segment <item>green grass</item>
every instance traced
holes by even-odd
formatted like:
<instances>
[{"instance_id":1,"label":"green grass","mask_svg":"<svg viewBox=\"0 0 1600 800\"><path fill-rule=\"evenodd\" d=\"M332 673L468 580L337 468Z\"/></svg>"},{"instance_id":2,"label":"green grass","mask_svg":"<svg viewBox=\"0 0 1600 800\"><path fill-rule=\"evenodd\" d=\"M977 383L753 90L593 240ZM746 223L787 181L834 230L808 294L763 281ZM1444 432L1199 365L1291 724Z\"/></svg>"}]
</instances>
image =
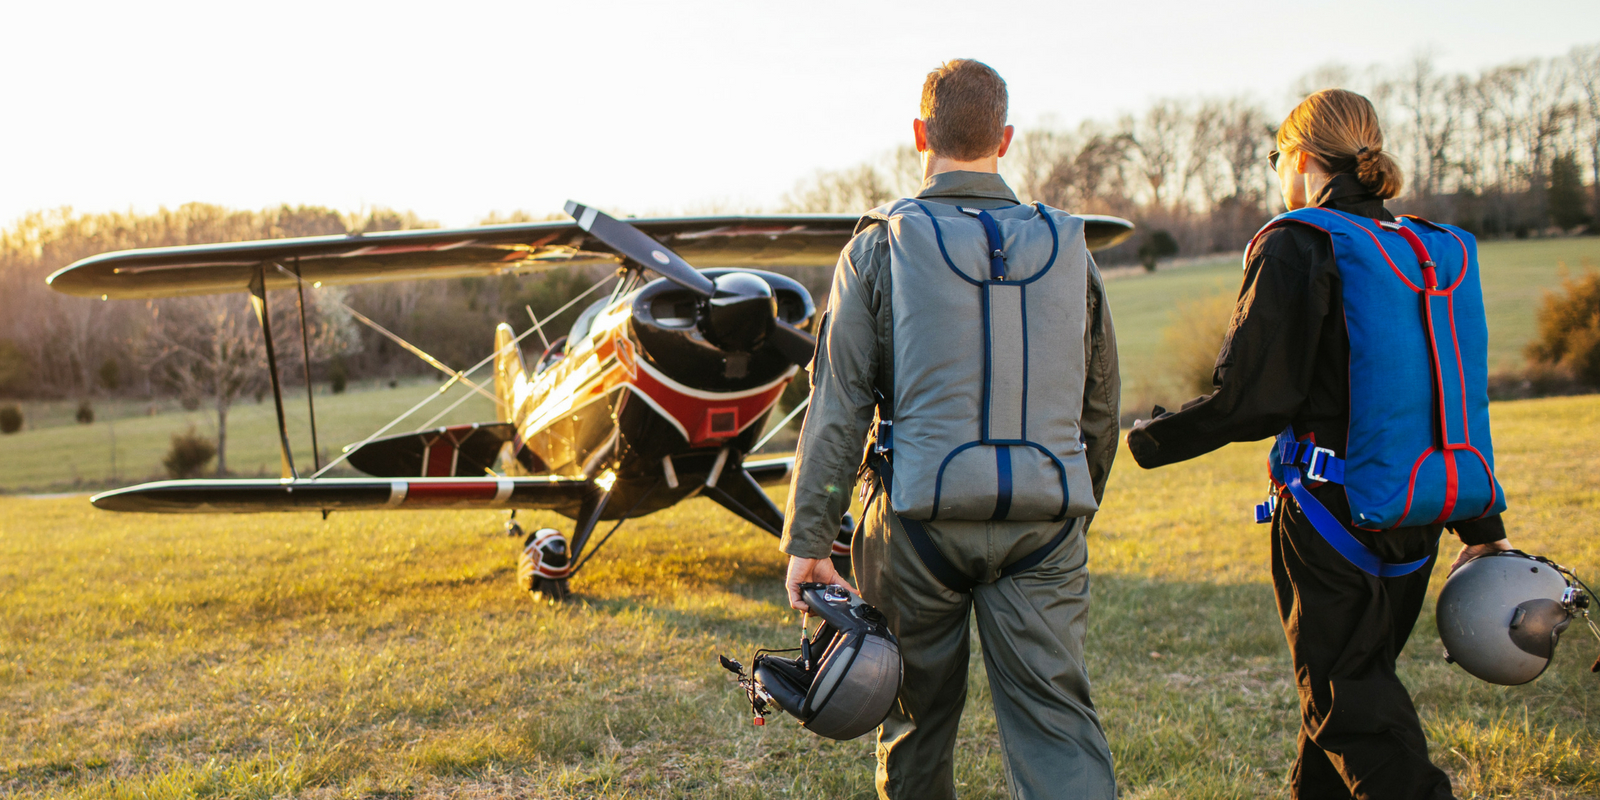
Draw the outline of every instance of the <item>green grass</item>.
<instances>
[{"instance_id":1,"label":"green grass","mask_svg":"<svg viewBox=\"0 0 1600 800\"><path fill-rule=\"evenodd\" d=\"M782 720L757 729L715 657L793 641L796 621L780 600L782 561L771 540L701 499L628 525L577 583L580 603L534 605L513 586L514 543L499 536L499 514L438 512L308 515L160 517L97 513L82 499L0 498L0 794L22 798L361 797L870 798L872 743L827 743ZM1282 797L1297 721L1295 696L1268 585L1266 530L1246 522L1248 505L1260 500L1265 443L1236 446L1164 471L1140 472L1124 454L1090 541L1095 593L1088 661L1126 798ZM1430 605L1400 662L1438 759L1465 797L1600 797L1600 679L1586 671L1597 644L1581 630L1571 629L1551 671L1530 686L1507 688L1480 683L1442 661ZM1514 543L1600 577L1600 488L1593 479L1593 453L1600 449L1600 397L1497 403L1493 415ZM1004 798L998 741L979 658L956 763L964 798ZM532 514L523 524L569 524L551 515Z\"/></svg>"},{"instance_id":2,"label":"green grass","mask_svg":"<svg viewBox=\"0 0 1600 800\"><path fill-rule=\"evenodd\" d=\"M1489 362L1492 370L1514 369L1523 363L1523 349L1535 334L1538 303L1545 290L1559 286L1563 268L1576 272L1588 265L1600 267L1600 237L1493 241L1480 243L1480 265L1490 332ZM1158 385L1165 367L1161 360L1162 337L1176 302L1211 293L1237 294L1242 276L1241 266L1236 258L1150 274L1129 274L1108 280L1107 290L1117 330L1126 400L1133 403L1137 391Z\"/></svg>"},{"instance_id":3,"label":"green grass","mask_svg":"<svg viewBox=\"0 0 1600 800\"><path fill-rule=\"evenodd\" d=\"M8 455L0 461L0 489L15 491L55 489L135 482L166 477L161 463L173 435L192 427L209 437L215 437L216 413L206 405L189 413L170 401L101 400L95 404L96 421L86 426L72 421L77 402L61 401L29 402L21 404L30 427L0 439ZM338 396L322 389L316 396L319 445L325 461L339 454L344 445L357 442L428 395L439 383L408 379L394 388L376 383L356 387ZM249 396L229 410L227 455L229 471L237 475L277 477L280 467L276 412L269 394L259 402ZM306 399L302 389L289 389L285 399L285 413L297 466L308 474L312 464ZM434 425L495 419L494 406L485 398L475 395ZM411 431L469 391L458 386L391 431L397 433Z\"/></svg>"}]
</instances>

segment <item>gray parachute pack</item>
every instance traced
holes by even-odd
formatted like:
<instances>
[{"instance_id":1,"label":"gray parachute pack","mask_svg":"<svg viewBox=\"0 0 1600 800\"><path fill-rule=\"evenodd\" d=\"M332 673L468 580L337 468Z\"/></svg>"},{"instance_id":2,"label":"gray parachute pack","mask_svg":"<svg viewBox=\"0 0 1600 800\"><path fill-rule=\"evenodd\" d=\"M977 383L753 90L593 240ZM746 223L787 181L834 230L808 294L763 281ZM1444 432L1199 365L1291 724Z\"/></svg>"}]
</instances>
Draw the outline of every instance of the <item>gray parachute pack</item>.
<instances>
[{"instance_id":1,"label":"gray parachute pack","mask_svg":"<svg viewBox=\"0 0 1600 800\"><path fill-rule=\"evenodd\" d=\"M893 319L893 385L888 427L880 425L879 446L893 446L893 475L888 495L894 512L907 519L1041 521L1083 516L1096 510L1080 427L1086 364L1086 303L1089 261L1081 219L1038 203L981 211L904 198L867 214L888 227Z\"/></svg>"}]
</instances>

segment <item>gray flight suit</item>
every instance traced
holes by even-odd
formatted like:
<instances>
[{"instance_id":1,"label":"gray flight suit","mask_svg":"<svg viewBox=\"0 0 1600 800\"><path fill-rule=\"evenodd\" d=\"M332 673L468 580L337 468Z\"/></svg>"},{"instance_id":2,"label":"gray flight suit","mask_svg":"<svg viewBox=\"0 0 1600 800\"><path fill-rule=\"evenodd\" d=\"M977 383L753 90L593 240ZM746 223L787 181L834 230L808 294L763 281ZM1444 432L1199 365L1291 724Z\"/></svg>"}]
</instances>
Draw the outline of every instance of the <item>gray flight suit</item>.
<instances>
[{"instance_id":1,"label":"gray flight suit","mask_svg":"<svg viewBox=\"0 0 1600 800\"><path fill-rule=\"evenodd\" d=\"M955 798L953 751L966 693L970 614L975 610L1012 797L1110 799L1116 795L1111 755L1092 701L1083 656L1089 598L1085 533L1093 515L1066 522L939 521L923 523L933 541L950 562L980 583L967 595L941 585L919 558L875 478L868 473L868 502L852 553L854 574L864 598L884 612L900 643L905 672L899 702L878 732L878 796L898 800ZM840 257L811 375L811 401L799 439L781 549L792 556L826 559L861 468L863 447L876 414L876 391L889 394L893 378L888 237L882 224L864 225ZM1086 371L1081 425L1095 499L1100 500L1117 449L1120 382L1113 329L1100 275L1090 259L1087 296ZM987 210L1015 205L1018 199L997 174L949 171L928 178L918 199ZM1065 523L1074 526L1068 537L1037 566L1004 578L999 572L1052 539Z\"/></svg>"}]
</instances>

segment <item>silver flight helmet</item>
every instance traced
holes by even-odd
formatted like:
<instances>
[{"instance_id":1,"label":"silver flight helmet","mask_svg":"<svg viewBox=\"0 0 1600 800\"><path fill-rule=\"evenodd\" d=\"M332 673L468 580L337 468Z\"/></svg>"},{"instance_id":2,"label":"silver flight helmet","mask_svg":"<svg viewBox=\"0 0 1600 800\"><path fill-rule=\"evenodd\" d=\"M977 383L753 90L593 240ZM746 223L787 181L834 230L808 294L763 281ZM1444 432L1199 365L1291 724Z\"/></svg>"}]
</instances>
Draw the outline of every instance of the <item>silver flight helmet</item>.
<instances>
[{"instance_id":1,"label":"silver flight helmet","mask_svg":"<svg viewBox=\"0 0 1600 800\"><path fill-rule=\"evenodd\" d=\"M1436 621L1447 659L1484 681L1504 685L1523 685L1540 676L1550 663L1560 636L1579 613L1587 619L1588 596L1571 572L1549 560L1513 550L1492 553L1472 560L1455 571L1445 583L1437 603Z\"/></svg>"},{"instance_id":2,"label":"silver flight helmet","mask_svg":"<svg viewBox=\"0 0 1600 800\"><path fill-rule=\"evenodd\" d=\"M801 584L802 596L812 613L824 621L813 636L803 635L798 657L787 658L770 651L758 651L748 677L739 663L722 656L722 666L739 675L755 715L755 724L764 724L765 715L773 704L798 719L810 732L839 741L853 739L879 726L888 715L897 696L902 676L902 664L897 642L880 611L843 588L817 583Z\"/></svg>"}]
</instances>

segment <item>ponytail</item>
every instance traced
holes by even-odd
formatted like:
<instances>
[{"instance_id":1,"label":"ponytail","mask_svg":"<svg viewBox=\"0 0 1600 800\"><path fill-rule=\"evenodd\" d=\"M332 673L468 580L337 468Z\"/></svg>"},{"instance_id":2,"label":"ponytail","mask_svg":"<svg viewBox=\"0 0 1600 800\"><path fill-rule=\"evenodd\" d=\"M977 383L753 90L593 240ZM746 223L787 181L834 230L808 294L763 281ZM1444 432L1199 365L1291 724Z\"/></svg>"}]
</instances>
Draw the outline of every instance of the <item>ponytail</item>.
<instances>
[{"instance_id":1,"label":"ponytail","mask_svg":"<svg viewBox=\"0 0 1600 800\"><path fill-rule=\"evenodd\" d=\"M1356 164L1354 172L1359 182L1380 199L1390 199L1398 195L1403 187L1404 182L1402 170L1392 156L1380 149L1363 148L1356 155Z\"/></svg>"}]
</instances>

